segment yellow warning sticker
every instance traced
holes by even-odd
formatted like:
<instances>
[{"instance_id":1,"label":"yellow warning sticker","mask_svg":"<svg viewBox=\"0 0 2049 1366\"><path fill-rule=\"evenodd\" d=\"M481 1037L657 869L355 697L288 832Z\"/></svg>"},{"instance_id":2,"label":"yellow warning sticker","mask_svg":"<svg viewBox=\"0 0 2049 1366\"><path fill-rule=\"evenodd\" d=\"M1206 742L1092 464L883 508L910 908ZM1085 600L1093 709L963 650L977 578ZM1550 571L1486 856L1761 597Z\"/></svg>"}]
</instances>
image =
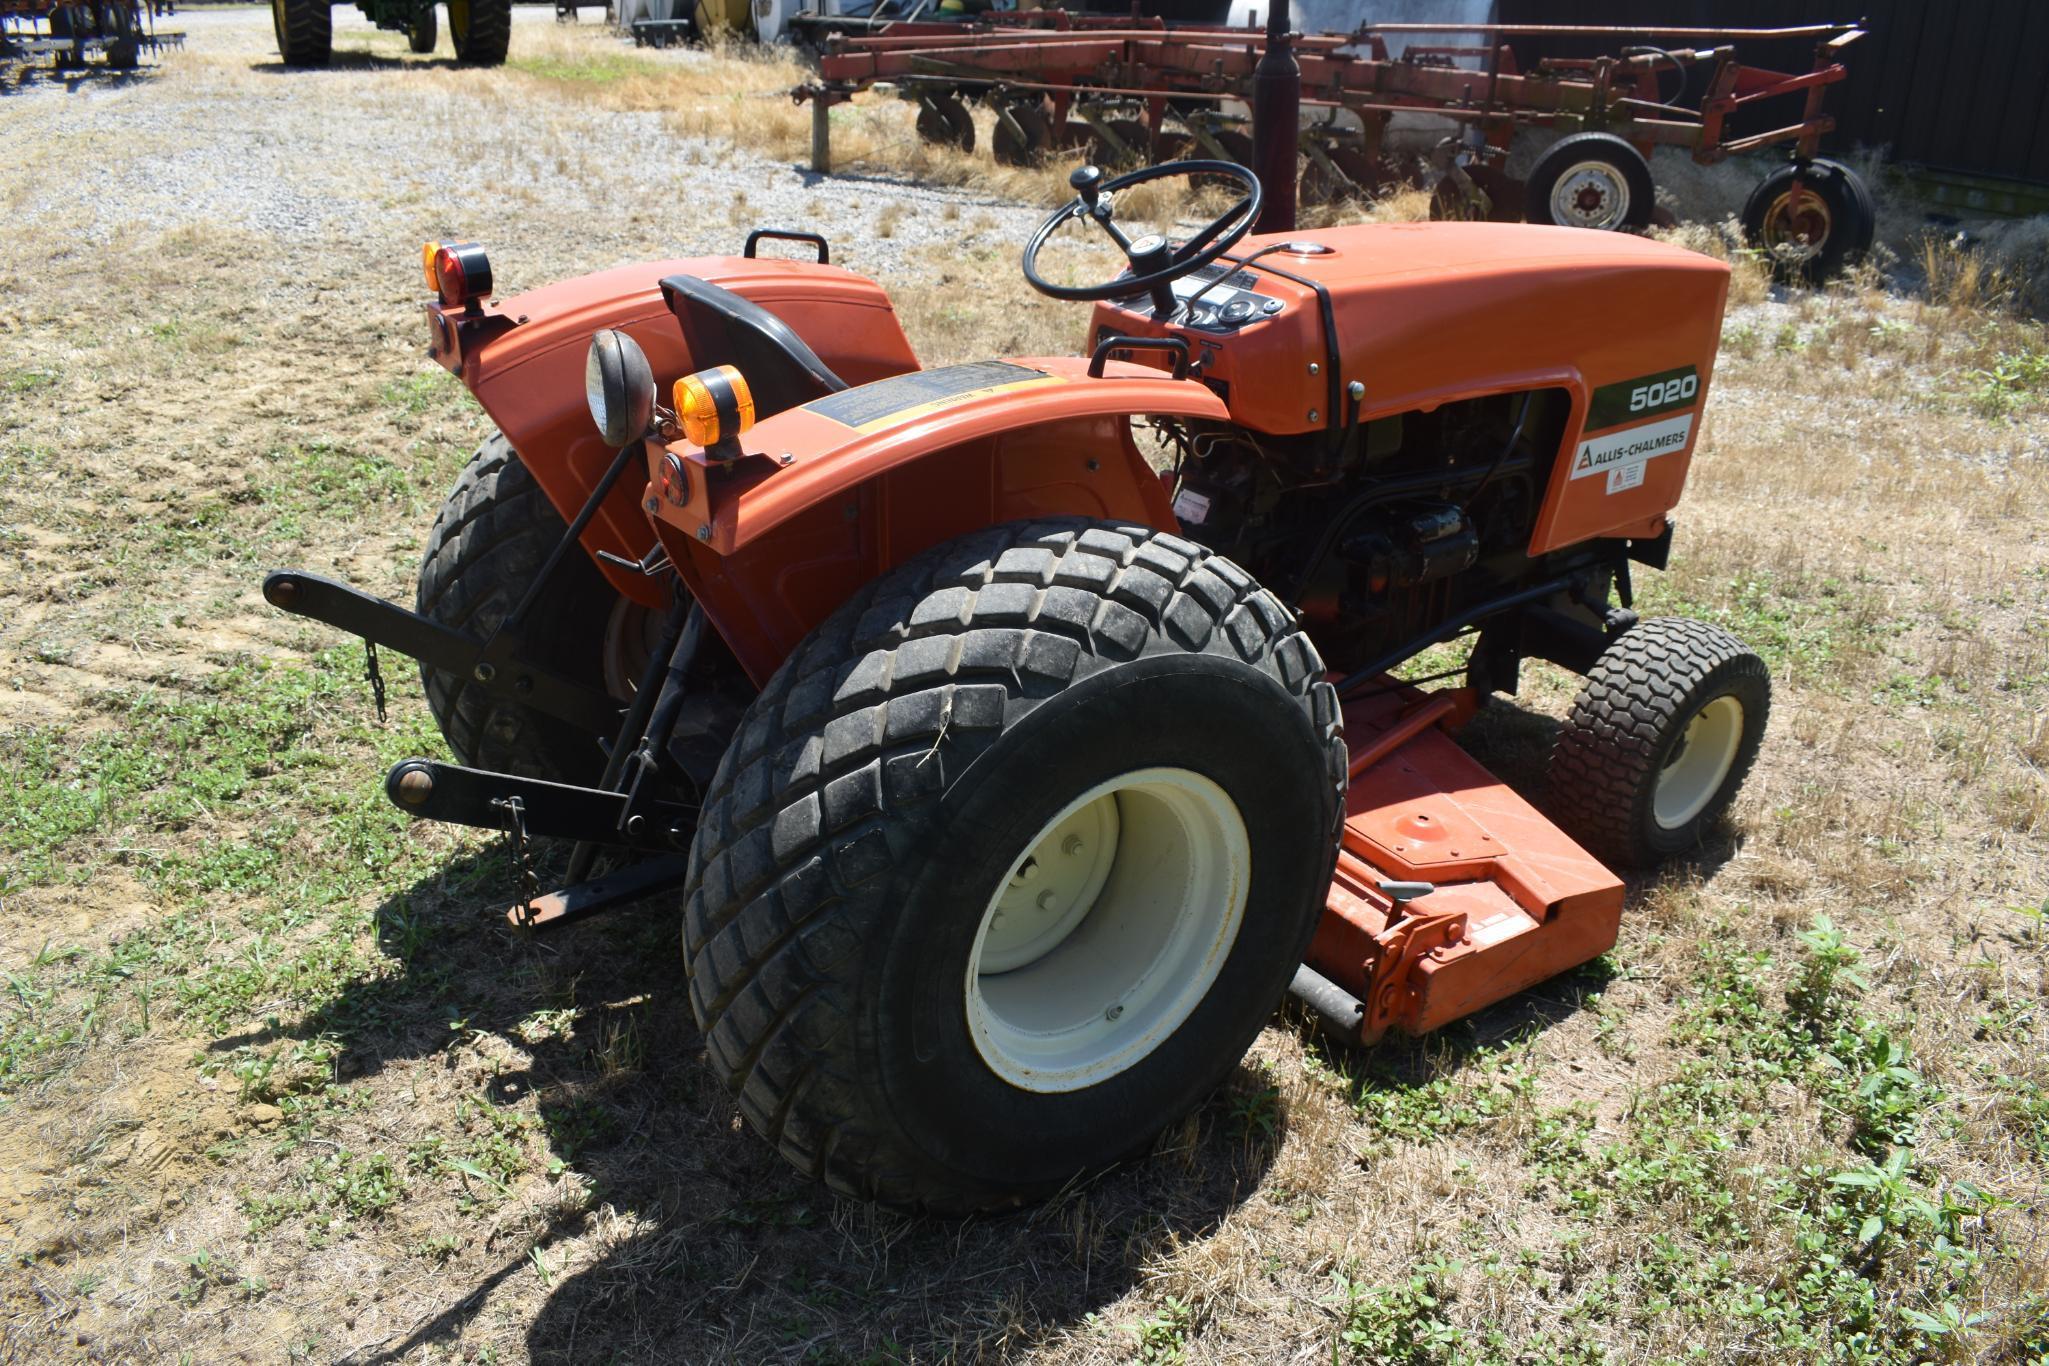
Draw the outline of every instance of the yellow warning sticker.
<instances>
[{"instance_id":1,"label":"yellow warning sticker","mask_svg":"<svg viewBox=\"0 0 2049 1366\"><path fill-rule=\"evenodd\" d=\"M988 361L913 372L840 392L804 405L806 409L867 435L934 412L1010 392L1065 382L1062 377L1012 362Z\"/></svg>"}]
</instances>

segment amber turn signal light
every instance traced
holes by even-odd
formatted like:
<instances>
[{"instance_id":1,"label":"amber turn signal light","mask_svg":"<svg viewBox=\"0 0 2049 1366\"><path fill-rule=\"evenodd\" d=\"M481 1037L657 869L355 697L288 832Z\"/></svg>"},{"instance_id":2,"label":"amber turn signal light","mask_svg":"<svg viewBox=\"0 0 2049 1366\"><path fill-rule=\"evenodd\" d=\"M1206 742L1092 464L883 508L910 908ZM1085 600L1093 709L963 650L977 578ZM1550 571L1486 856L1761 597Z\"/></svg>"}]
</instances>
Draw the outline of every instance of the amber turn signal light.
<instances>
[{"instance_id":1,"label":"amber turn signal light","mask_svg":"<svg viewBox=\"0 0 2049 1366\"><path fill-rule=\"evenodd\" d=\"M489 297L493 287L491 267L483 247L470 242L445 244L429 242L423 245L423 268L429 287L435 291L442 304L449 306L471 305Z\"/></svg>"},{"instance_id":2,"label":"amber turn signal light","mask_svg":"<svg viewBox=\"0 0 2049 1366\"><path fill-rule=\"evenodd\" d=\"M739 369L728 364L687 375L676 381L673 390L674 405L685 438L719 459L735 459L741 454L735 439L755 424L755 408L752 395Z\"/></svg>"}]
</instances>

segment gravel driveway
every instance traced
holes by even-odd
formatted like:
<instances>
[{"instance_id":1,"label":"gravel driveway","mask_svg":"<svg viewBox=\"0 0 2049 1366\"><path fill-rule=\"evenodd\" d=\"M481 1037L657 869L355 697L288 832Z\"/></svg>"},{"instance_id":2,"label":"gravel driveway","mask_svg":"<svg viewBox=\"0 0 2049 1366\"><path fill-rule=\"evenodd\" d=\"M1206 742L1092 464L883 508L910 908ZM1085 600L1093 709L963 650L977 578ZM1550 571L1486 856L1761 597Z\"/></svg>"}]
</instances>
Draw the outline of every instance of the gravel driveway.
<instances>
[{"instance_id":1,"label":"gravel driveway","mask_svg":"<svg viewBox=\"0 0 2049 1366\"><path fill-rule=\"evenodd\" d=\"M635 259L735 250L749 226L772 225L821 231L835 243L835 259L873 276L901 275L924 246L971 247L1018 243L1041 214L974 191L861 175L820 176L713 140L679 135L665 111L620 112L552 95L550 84L451 66L444 33L438 59L409 59L397 35L378 34L355 8L334 6L337 61L330 71L287 71L277 64L269 11L258 7L182 12L161 22L187 34L185 48L131 80L95 76L66 84L40 74L24 78L0 104L0 134L10 146L55 149L38 172L10 187L10 217L28 227L68 221L87 242L111 246L135 229L233 228L276 243L304 261L308 250L409 260L422 237L461 233L488 242L505 292ZM512 61L555 27L549 8L517 8ZM617 51L647 62L703 62L694 50L637 51L621 40Z\"/></svg>"}]
</instances>

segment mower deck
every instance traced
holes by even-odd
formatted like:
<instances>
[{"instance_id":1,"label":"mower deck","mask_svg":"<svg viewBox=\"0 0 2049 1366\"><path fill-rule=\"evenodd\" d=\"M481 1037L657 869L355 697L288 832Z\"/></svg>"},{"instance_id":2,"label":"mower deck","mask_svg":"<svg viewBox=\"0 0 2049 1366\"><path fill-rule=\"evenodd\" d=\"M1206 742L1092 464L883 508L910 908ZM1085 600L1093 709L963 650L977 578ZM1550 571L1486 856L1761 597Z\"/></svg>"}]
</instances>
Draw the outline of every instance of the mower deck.
<instances>
[{"instance_id":1,"label":"mower deck","mask_svg":"<svg viewBox=\"0 0 2049 1366\"><path fill-rule=\"evenodd\" d=\"M1371 1044L1391 1029L1421 1035L1590 960L1614 945L1625 891L1619 878L1459 747L1449 732L1469 718L1476 703L1465 688L1428 693L1385 679L1343 709L1351 758L1347 814L1324 916L1292 990L1347 1042ZM515 927L537 929L563 923L681 884L686 859L672 854L516 903L504 913ZM428 814L400 780L413 769L432 769L434 794L469 771L412 759L394 769L387 784L393 802L415 815ZM541 802L524 819L553 836L574 833ZM487 819L451 812L445 818L507 829L501 812ZM552 785L526 782L521 791L529 797ZM560 794L607 795L562 787Z\"/></svg>"},{"instance_id":2,"label":"mower deck","mask_svg":"<svg viewBox=\"0 0 2049 1366\"><path fill-rule=\"evenodd\" d=\"M1353 769L1337 866L1323 918L1295 989L1331 1027L1359 1042L1372 1043L1391 1028L1420 1035L1605 953L1617 937L1623 900L1622 881L1460 748L1443 728L1470 713L1466 697L1401 688L1372 693L1346 706L1344 715Z\"/></svg>"}]
</instances>

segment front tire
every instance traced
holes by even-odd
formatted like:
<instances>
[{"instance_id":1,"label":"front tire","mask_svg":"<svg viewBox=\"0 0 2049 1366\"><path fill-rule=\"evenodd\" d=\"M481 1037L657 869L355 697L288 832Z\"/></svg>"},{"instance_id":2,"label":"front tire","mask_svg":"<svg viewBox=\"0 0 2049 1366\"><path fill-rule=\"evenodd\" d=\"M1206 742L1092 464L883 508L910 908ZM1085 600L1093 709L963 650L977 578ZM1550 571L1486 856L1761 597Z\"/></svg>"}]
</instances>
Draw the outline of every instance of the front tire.
<instances>
[{"instance_id":1,"label":"front tire","mask_svg":"<svg viewBox=\"0 0 2049 1366\"><path fill-rule=\"evenodd\" d=\"M329 0L272 0L274 30L281 59L288 68L325 68L331 60L332 20Z\"/></svg>"},{"instance_id":2,"label":"front tire","mask_svg":"<svg viewBox=\"0 0 2049 1366\"><path fill-rule=\"evenodd\" d=\"M1770 680L1766 664L1725 630L1686 618L1652 618L1625 632L1598 657L1555 742L1550 768L1552 811L1562 826L1593 854L1621 867L1646 867L1697 845L1705 831L1728 809L1756 758L1769 716Z\"/></svg>"},{"instance_id":3,"label":"front tire","mask_svg":"<svg viewBox=\"0 0 2049 1366\"><path fill-rule=\"evenodd\" d=\"M431 54L435 49L438 38L437 14L432 4L417 9L407 32L409 50L416 54Z\"/></svg>"},{"instance_id":4,"label":"front tire","mask_svg":"<svg viewBox=\"0 0 2049 1366\"><path fill-rule=\"evenodd\" d=\"M1137 1150L1224 1080L1280 999L1319 919L1333 863L1347 765L1335 698L1313 649L1281 606L1237 567L1182 539L1137 527L1073 521L1003 526L940 546L869 584L798 647L757 700L713 782L692 852L684 927L691 1002L713 1066L737 1093L742 1114L796 1166L845 1194L910 1207L959 1212L1018 1203Z\"/></svg>"}]
</instances>

